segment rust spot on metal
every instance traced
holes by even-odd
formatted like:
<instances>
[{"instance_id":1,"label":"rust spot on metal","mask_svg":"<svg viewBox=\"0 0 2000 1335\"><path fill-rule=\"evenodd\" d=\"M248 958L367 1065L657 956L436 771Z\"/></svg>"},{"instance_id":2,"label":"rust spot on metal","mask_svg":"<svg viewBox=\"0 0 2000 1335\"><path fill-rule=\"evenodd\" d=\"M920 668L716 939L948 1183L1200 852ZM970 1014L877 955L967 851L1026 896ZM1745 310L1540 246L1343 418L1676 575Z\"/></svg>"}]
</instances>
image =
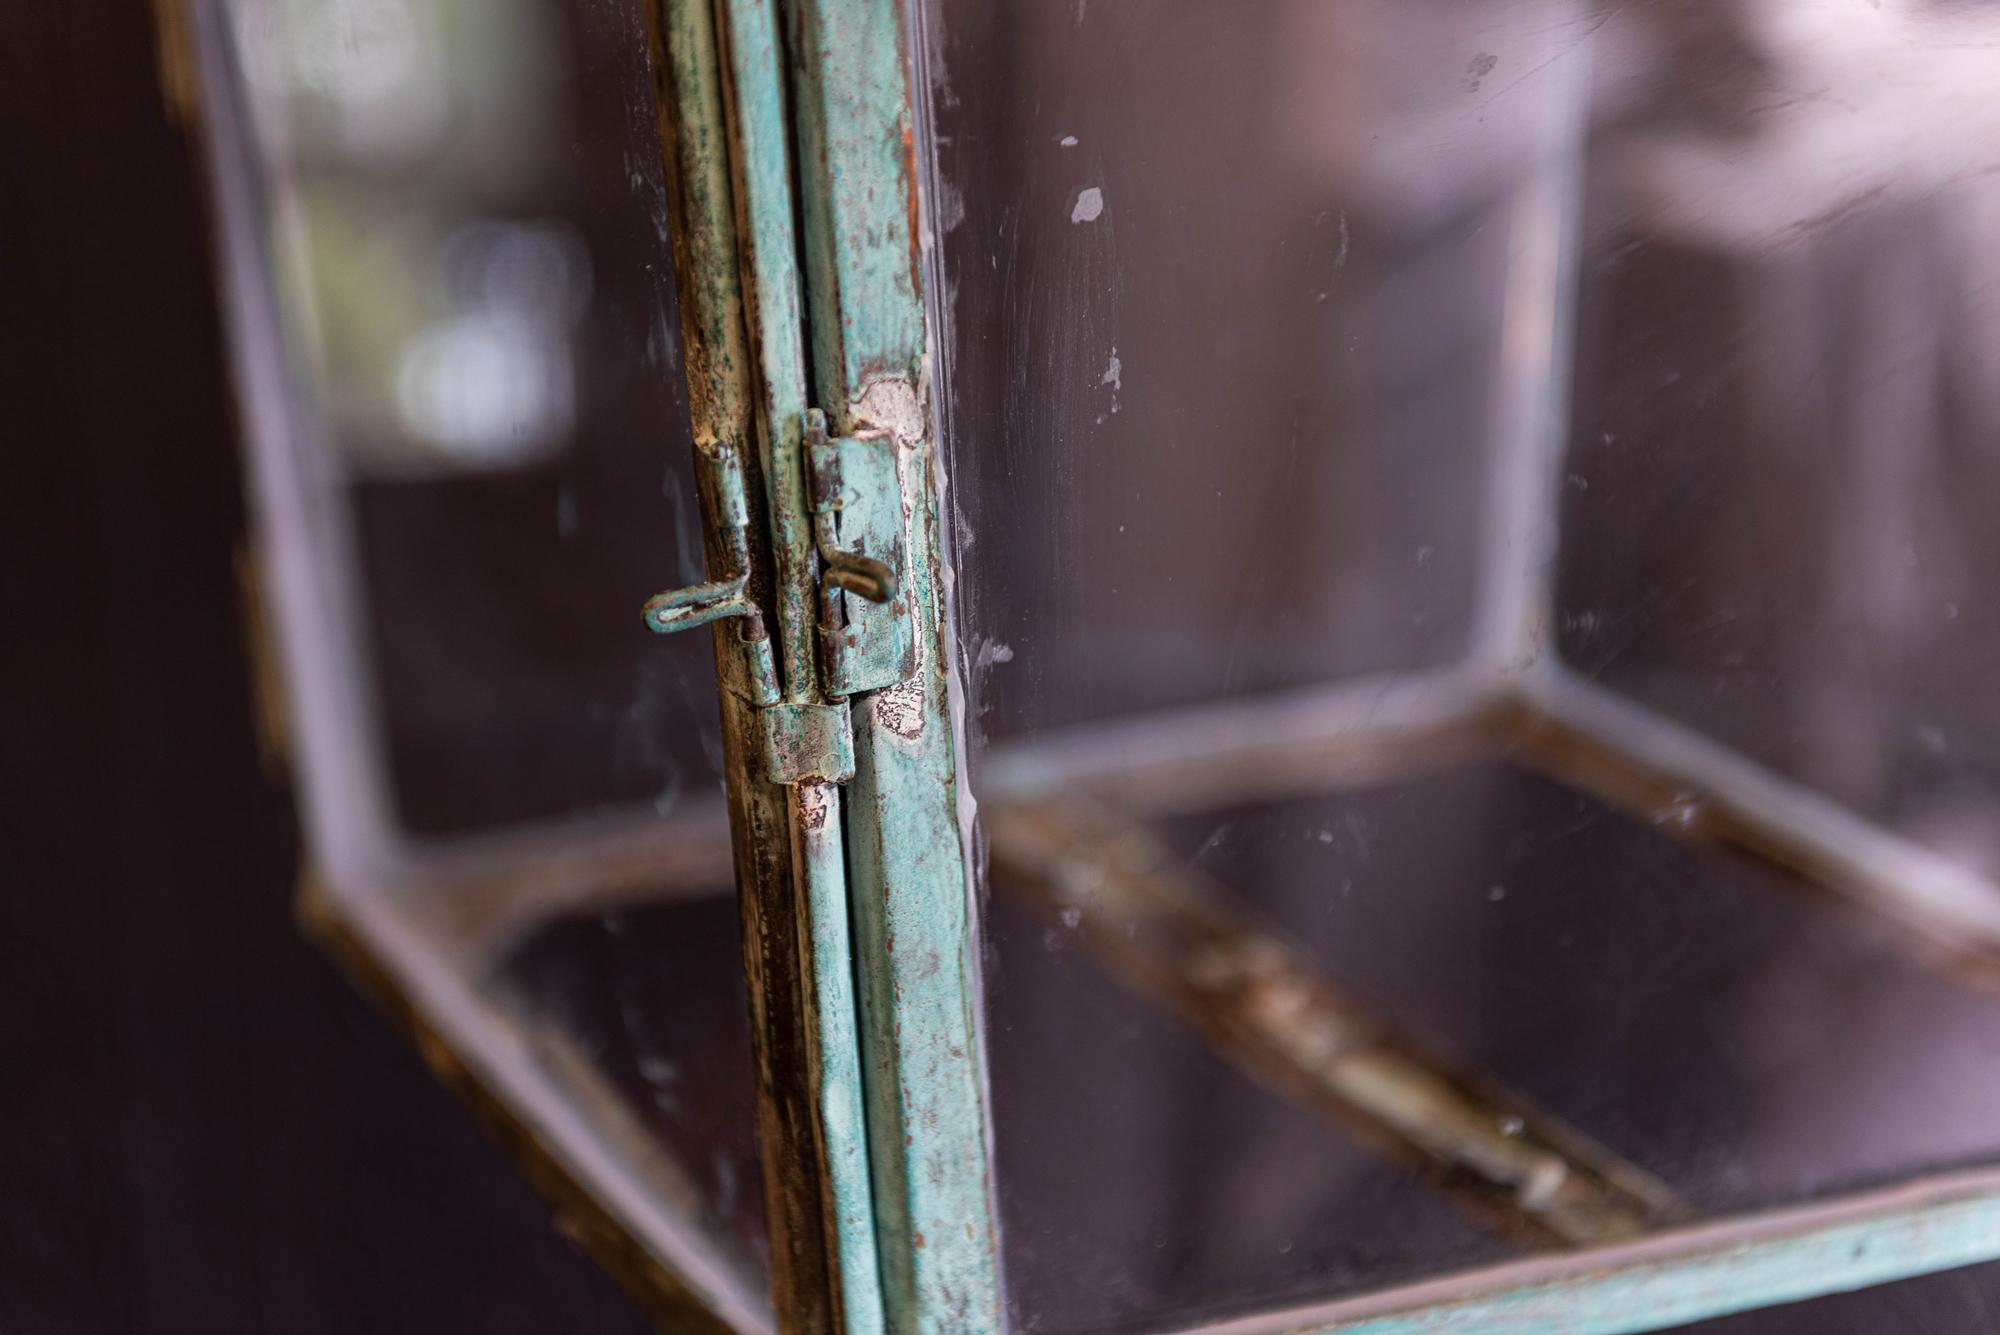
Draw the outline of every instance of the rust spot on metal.
<instances>
[{"instance_id":1,"label":"rust spot on metal","mask_svg":"<svg viewBox=\"0 0 2000 1335\"><path fill-rule=\"evenodd\" d=\"M910 279L912 292L922 292L920 210L913 124L909 119L905 119L902 126L903 178L907 199L908 227L911 273Z\"/></svg>"},{"instance_id":2,"label":"rust spot on metal","mask_svg":"<svg viewBox=\"0 0 2000 1335\"><path fill-rule=\"evenodd\" d=\"M815 783L799 784L798 793L798 804L801 823L807 833L818 833L826 827L833 808L832 790L825 785Z\"/></svg>"}]
</instances>

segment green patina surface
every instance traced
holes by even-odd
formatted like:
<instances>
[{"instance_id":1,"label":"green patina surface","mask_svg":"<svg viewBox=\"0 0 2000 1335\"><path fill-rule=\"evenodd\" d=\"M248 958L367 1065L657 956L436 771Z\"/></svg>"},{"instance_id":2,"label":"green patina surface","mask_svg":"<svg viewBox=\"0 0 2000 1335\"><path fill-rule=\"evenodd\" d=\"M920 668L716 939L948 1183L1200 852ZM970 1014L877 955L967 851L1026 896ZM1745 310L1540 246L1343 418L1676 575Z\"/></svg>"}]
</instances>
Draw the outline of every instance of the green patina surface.
<instances>
[{"instance_id":1,"label":"green patina surface","mask_svg":"<svg viewBox=\"0 0 2000 1335\"><path fill-rule=\"evenodd\" d=\"M915 188L901 18L895 0L792 0L790 7L816 396L837 435L889 434L899 450L907 552L906 584L917 662L909 680L855 699L855 772L846 813L883 1284L891 1330L986 1333L1001 1328L977 1024L972 919L956 802L956 756L946 685L934 459L923 386L924 322L914 233Z\"/></svg>"},{"instance_id":2,"label":"green patina surface","mask_svg":"<svg viewBox=\"0 0 2000 1335\"><path fill-rule=\"evenodd\" d=\"M793 788L795 861L805 868L810 893L802 901L800 938L806 949L820 1068L813 1073L820 1100L821 1130L833 1192L830 1224L839 1274L842 1327L847 1335L873 1335L884 1330L884 1306L875 1241L875 1217L858 1028L839 790L831 785L800 783Z\"/></svg>"},{"instance_id":3,"label":"green patina surface","mask_svg":"<svg viewBox=\"0 0 2000 1335\"><path fill-rule=\"evenodd\" d=\"M672 234L692 426L697 450L711 450L726 442L740 444L742 429L751 419L729 163L730 132L722 109L721 84L712 20L705 5L678 0L663 0L655 43L661 121L672 213L677 225Z\"/></svg>"},{"instance_id":4,"label":"green patina surface","mask_svg":"<svg viewBox=\"0 0 2000 1335\"><path fill-rule=\"evenodd\" d=\"M878 1276L837 788L811 780L847 773L846 722L821 702L814 665L816 580L799 445L806 390L784 79L774 14L765 0L662 0L656 48L663 136L668 150L690 395L697 449L711 460L709 562L726 576L715 587L666 596L666 603L729 605L723 583L771 612L784 668L782 693L763 615L730 611L718 638L732 811L758 1066L759 1126L772 1237L773 1297L785 1330L879 1332L884 1308ZM769 534L742 528L752 508L769 517ZM787 788L771 783L775 756L781 779L801 779ZM764 503L747 502L746 481Z\"/></svg>"},{"instance_id":5,"label":"green patina surface","mask_svg":"<svg viewBox=\"0 0 2000 1335\"><path fill-rule=\"evenodd\" d=\"M838 385L857 398L859 388L881 378L909 376L924 347L924 316L914 231L913 125L906 77L902 17L896 0L790 0L800 105L798 132L804 184L802 199L808 272L814 312L812 335L816 380L837 432L854 430L835 410L842 403L827 391Z\"/></svg>"},{"instance_id":6,"label":"green patina surface","mask_svg":"<svg viewBox=\"0 0 2000 1335\"><path fill-rule=\"evenodd\" d=\"M733 169L739 197L743 303L757 362L757 412L775 576L774 599L785 699L795 701L820 699L816 661L817 577L801 445L807 403L803 323L783 64L772 0L728 0L718 8L726 24L725 43L733 81Z\"/></svg>"},{"instance_id":7,"label":"green patina surface","mask_svg":"<svg viewBox=\"0 0 2000 1335\"><path fill-rule=\"evenodd\" d=\"M802 317L784 68L772 0L728 0L720 8L725 18L735 115L734 174L740 198L745 302L760 375L759 417L775 573L775 601L787 701L823 717L817 662L818 577L802 450L806 400ZM858 1335L882 1329L884 1305L879 1276L856 1005L847 882L839 828L840 790L808 780L793 789L793 861L804 896L798 901L799 961L814 1035L810 1079L817 1103L818 1134L830 1189L826 1221L837 1270L842 1327ZM845 778L851 756L811 756L814 777ZM844 724L814 731L847 742Z\"/></svg>"},{"instance_id":8,"label":"green patina surface","mask_svg":"<svg viewBox=\"0 0 2000 1335\"><path fill-rule=\"evenodd\" d=\"M1481 1298L1430 1306L1406 1313L1300 1328L1332 1335L1627 1335L2000 1258L2000 1197L1988 1194L1919 1204L1871 1218L1844 1221L1790 1235L1747 1241L1730 1247L1527 1285Z\"/></svg>"},{"instance_id":9,"label":"green patina surface","mask_svg":"<svg viewBox=\"0 0 2000 1335\"><path fill-rule=\"evenodd\" d=\"M819 550L827 566L822 594L821 640L826 687L830 694L849 695L893 685L909 677L914 667L908 602L901 588L907 561L899 459L902 449L891 435L863 438L828 435L823 413L816 409L807 416L806 452Z\"/></svg>"}]
</instances>

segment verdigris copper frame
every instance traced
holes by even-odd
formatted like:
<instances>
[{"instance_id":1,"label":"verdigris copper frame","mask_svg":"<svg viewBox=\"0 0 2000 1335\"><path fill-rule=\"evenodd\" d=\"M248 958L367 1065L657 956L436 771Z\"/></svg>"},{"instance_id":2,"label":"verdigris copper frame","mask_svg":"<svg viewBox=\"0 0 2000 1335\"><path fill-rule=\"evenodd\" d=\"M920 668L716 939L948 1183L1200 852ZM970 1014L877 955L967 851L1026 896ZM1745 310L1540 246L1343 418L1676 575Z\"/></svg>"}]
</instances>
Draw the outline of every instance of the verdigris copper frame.
<instances>
[{"instance_id":1,"label":"verdigris copper frame","mask_svg":"<svg viewBox=\"0 0 2000 1335\"><path fill-rule=\"evenodd\" d=\"M915 673L905 681L857 700L854 718L856 770L846 809L881 1264L889 1330L901 1332L997 1331L1002 1323L979 1027L976 925L958 804L958 747L948 685L951 645L944 609L936 447L929 404L914 121L908 77L906 15L896 0L794 0L790 9L815 378L820 403L837 432L887 434L901 455L909 587L916 641Z\"/></svg>"},{"instance_id":2,"label":"verdigris copper frame","mask_svg":"<svg viewBox=\"0 0 2000 1335\"><path fill-rule=\"evenodd\" d=\"M966 1331L996 1328L999 1315L975 989L974 925L957 809L932 441L928 415L911 112L896 5L799 2L787 8L784 43L772 0L726 0L718 6L742 281L741 304L754 346L758 455L768 507L772 577L764 594L782 651L780 698L739 690L752 714L790 706L843 711L852 746L852 783L844 769L793 782L792 840L800 988L813 1136L827 1175L819 1206L828 1253L821 1287L845 1330ZM815 444L814 469L837 468L838 451L885 462L873 471L900 494L846 498L844 521L900 531L901 572L882 567L868 580L886 615L855 605L847 632L828 625L856 573L831 569L829 497L807 498L807 437ZM813 1224L779 1184L806 1147L766 1115L767 1199L793 1213L773 1234L777 1253ZM907 622L915 644L907 661L897 640L870 657L859 685L837 669L839 646L870 632L900 637ZM682 50L702 50L700 4L667 4L667 67L683 70ZM742 879L747 942L763 940L786 890ZM813 1330L812 1287L804 1278L777 1288L781 1323ZM713 173L716 153L687 151L699 130L677 129L682 174ZM767 842L753 814L738 813L739 858ZM753 609L736 645L723 633L719 653L744 653L763 626ZM816 403L809 417L800 338L810 329ZM753 994L774 996L784 985L756 973L782 964L753 960ZM693 312L689 344L719 345ZM692 253L689 285L718 281ZM731 713L730 732L756 731L756 719ZM754 785L775 777L736 769L730 779ZM733 551L711 553L711 569L731 570ZM684 95L662 101L689 117L696 109ZM765 1070L761 1085L778 1090L786 1073ZM796 261L802 250L807 280L802 302Z\"/></svg>"}]
</instances>

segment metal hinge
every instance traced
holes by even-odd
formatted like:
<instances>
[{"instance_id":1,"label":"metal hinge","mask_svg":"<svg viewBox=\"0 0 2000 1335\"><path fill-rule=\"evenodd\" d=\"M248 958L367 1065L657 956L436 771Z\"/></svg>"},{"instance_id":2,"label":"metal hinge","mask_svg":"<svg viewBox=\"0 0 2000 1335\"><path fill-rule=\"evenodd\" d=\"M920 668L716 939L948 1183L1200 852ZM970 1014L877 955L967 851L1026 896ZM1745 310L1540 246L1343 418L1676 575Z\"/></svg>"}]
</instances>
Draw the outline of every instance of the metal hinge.
<instances>
[{"instance_id":1,"label":"metal hinge","mask_svg":"<svg viewBox=\"0 0 2000 1335\"><path fill-rule=\"evenodd\" d=\"M895 685L915 670L909 599L905 583L905 520L897 444L889 434L829 437L823 412L815 408L806 414L805 449L809 494L816 542L823 567L820 630L822 669L828 696L845 696Z\"/></svg>"},{"instance_id":2,"label":"metal hinge","mask_svg":"<svg viewBox=\"0 0 2000 1335\"><path fill-rule=\"evenodd\" d=\"M760 768L773 783L843 782L853 774L852 731L846 697L901 682L913 669L912 633L903 577L904 553L901 484L894 441L886 436L829 438L823 414L814 409L808 416L805 446L811 516L822 569L818 652L827 702L783 700L763 613L748 591L750 510L740 454L729 447L701 450L698 458L727 561L719 579L660 592L643 605L645 624L655 632L670 633L726 619L737 619L739 653L726 657L724 687L747 701L757 721Z\"/></svg>"}]
</instances>

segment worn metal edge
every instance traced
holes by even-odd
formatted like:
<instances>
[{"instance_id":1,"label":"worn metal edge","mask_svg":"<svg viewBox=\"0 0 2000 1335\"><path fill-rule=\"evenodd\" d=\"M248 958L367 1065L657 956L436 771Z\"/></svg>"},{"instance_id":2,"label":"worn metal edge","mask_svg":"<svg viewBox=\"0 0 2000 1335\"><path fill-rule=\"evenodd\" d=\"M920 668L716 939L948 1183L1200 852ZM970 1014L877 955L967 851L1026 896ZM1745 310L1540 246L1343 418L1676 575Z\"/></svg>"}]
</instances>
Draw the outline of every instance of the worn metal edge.
<instances>
[{"instance_id":1,"label":"worn metal edge","mask_svg":"<svg viewBox=\"0 0 2000 1335\"><path fill-rule=\"evenodd\" d=\"M770 597L784 666L782 696L795 707L823 709L818 654L819 580L801 447L807 399L804 328L784 52L773 0L719 0L716 5L740 264L740 288L756 376L753 394L773 568ZM883 1306L874 1241L874 1208L867 1139L838 786L809 781L777 787L756 773L744 779L765 789L757 800L783 812L790 859L787 918L798 1019L805 1040L797 1072L811 1106L808 1126L818 1217L794 1221L788 1245L800 1248L799 1228L816 1227L822 1277L810 1309L779 1308L786 1329L836 1329L870 1335L882 1328ZM775 901L758 914L763 933L777 929Z\"/></svg>"},{"instance_id":2,"label":"worn metal edge","mask_svg":"<svg viewBox=\"0 0 2000 1335\"><path fill-rule=\"evenodd\" d=\"M903 17L896 0L788 0L816 397L837 434L886 433L897 442L901 464L916 664L911 679L854 700L856 767L845 810L882 1274L890 1330L991 1332L1002 1328L978 1012L976 931L957 805L957 754L947 681L935 457L926 394L913 120L906 78Z\"/></svg>"},{"instance_id":3,"label":"worn metal edge","mask_svg":"<svg viewBox=\"0 0 2000 1335\"><path fill-rule=\"evenodd\" d=\"M493 1056L505 1035L479 1031L469 986L433 954L426 968L408 948L391 955L373 948L378 935L357 923L361 916L386 920L390 911L379 903L354 912L361 899L311 884L300 898L306 923L411 1033L431 1065L472 1102L583 1241L656 1317L685 1329L765 1329L758 1299L730 1276L721 1258L667 1217L651 1217L635 1186L618 1190L611 1156L580 1128L554 1129L562 1117L552 1089L521 1090L521 1074L498 1075ZM251 490L298 533L323 531L332 521L292 454L293 428L278 318L263 285L271 260L262 239L241 226L260 198L236 104L226 20L216 0L194 0L176 9L206 82L187 110L210 188L205 200L217 265ZM271 578L279 649L297 690L286 693L292 731L303 743L293 757L307 817L308 864L361 885L392 870L396 861L384 814L369 802L371 758L352 744L366 702L340 685L338 637L345 622L343 591L316 568L306 540L262 545L259 554ZM611 1192L585 1186L613 1178Z\"/></svg>"},{"instance_id":4,"label":"worn metal edge","mask_svg":"<svg viewBox=\"0 0 2000 1335\"><path fill-rule=\"evenodd\" d=\"M385 814L368 801L376 766L351 746L368 703L338 681L342 591L323 577L300 542L268 555L281 593L279 622L288 668L305 674L314 709L293 698L314 865L328 877L309 917L320 933L395 1008L432 1062L495 1123L591 1247L670 1329L707 1328L767 1329L771 1314L763 1299L730 1277L708 1241L660 1208L642 1180L563 1092L536 1075L519 1050L519 1037L492 1015L464 975L474 953L433 938L389 901L388 889L422 880L429 857L412 857ZM289 381L275 314L259 285L270 259L259 237L217 232L238 389L248 422L253 481L266 501L291 517L291 530L323 533L331 521L290 455ZM741 344L735 266L697 252L707 241L733 242L725 173L718 228L680 227L675 230L677 266L708 299L682 302L698 446L716 446L718 423L748 423ZM224 88L206 102L202 143L224 222L254 209L259 186L237 157L243 132ZM214 78L228 68L227 36L215 0L194 0L194 26ZM766 1184L797 1180L791 1141L765 1136ZM675 121L721 135L722 120L669 115L665 61L655 60L663 132ZM778 944L783 977L796 978L798 958L787 930ZM648 7L649 35L660 52L658 16ZM670 188L680 184L667 137ZM684 219L687 197L675 194L676 219ZM737 865L758 864L758 859L739 849ZM754 813L774 803L745 802Z\"/></svg>"},{"instance_id":5,"label":"worn metal edge","mask_svg":"<svg viewBox=\"0 0 2000 1335\"><path fill-rule=\"evenodd\" d=\"M798 932L804 975L813 982L808 994L808 1012L818 1043L811 1053L811 1085L818 1095L820 1151L826 1161L832 1194L828 1241L835 1258L840 1281L839 1302L847 1335L871 1335L884 1329L884 1303L878 1264L873 1188L867 1132L866 1099L860 1052L859 1017L851 943L839 788L831 784L803 782L789 788L795 864L805 869L806 894L800 899Z\"/></svg>"},{"instance_id":6,"label":"worn metal edge","mask_svg":"<svg viewBox=\"0 0 2000 1335\"><path fill-rule=\"evenodd\" d=\"M773 0L715 0L716 42L722 58L722 111L727 118L726 161L733 184L740 300L755 376L745 382L754 405L773 568L773 610L779 633L784 700L799 702L820 700L816 656L817 572L801 450L807 399L802 298L782 46ZM700 4L702 0L666 0L670 9Z\"/></svg>"},{"instance_id":7,"label":"worn metal edge","mask_svg":"<svg viewBox=\"0 0 2000 1335\"><path fill-rule=\"evenodd\" d=\"M2000 1259L2000 1168L1939 1175L1899 1187L1663 1233L1641 1241L1567 1256L1539 1258L1423 1282L1353 1299L1181 1329L1203 1335L1628 1335Z\"/></svg>"},{"instance_id":8,"label":"worn metal edge","mask_svg":"<svg viewBox=\"0 0 2000 1335\"><path fill-rule=\"evenodd\" d=\"M648 12L653 27L663 150L676 191L690 196L676 262L701 304L683 304L684 341L728 350L708 359L713 399L690 377L697 433L746 451L745 474L764 496L769 527L752 541L753 597L776 610L787 701L817 700L814 622L816 579L798 455L806 395L782 59L768 0L663 0ZM799 788L772 784L752 755L759 724L753 703L726 693L723 705L746 969L758 1052L759 1136L773 1263L773 1306L784 1331L878 1331L881 1312L860 1094L843 867L824 853L824 834L806 820L837 818L838 791L811 787L821 801L807 812ZM729 682L730 632L717 630L718 663Z\"/></svg>"}]
</instances>

